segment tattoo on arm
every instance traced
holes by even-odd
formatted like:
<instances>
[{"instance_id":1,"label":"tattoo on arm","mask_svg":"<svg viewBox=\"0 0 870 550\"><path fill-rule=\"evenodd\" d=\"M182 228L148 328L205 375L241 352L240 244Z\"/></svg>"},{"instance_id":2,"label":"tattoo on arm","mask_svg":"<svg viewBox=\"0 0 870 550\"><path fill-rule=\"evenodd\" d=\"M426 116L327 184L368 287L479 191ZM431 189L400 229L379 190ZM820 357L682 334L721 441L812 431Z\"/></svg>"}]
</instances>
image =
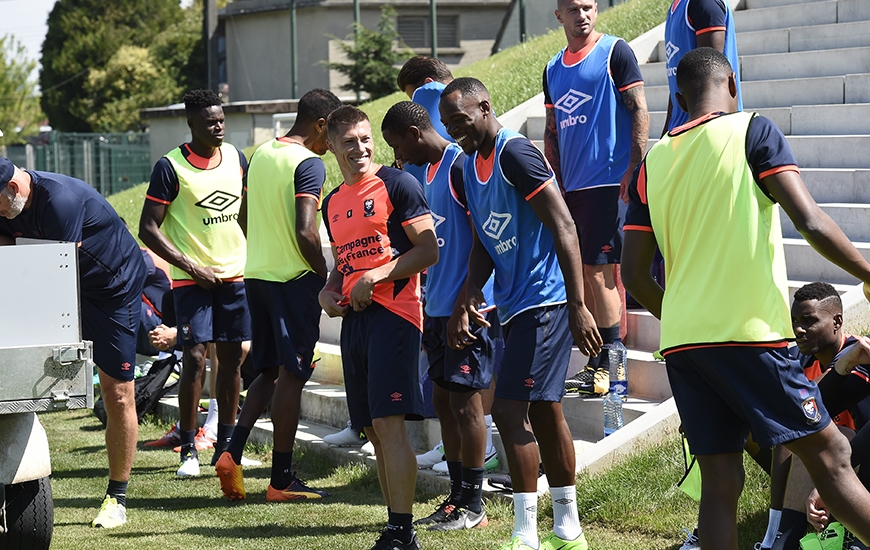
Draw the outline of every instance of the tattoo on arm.
<instances>
[{"instance_id":1,"label":"tattoo on arm","mask_svg":"<svg viewBox=\"0 0 870 550\"><path fill-rule=\"evenodd\" d=\"M628 89L622 92L622 99L631 116L631 134L632 144L630 156L630 166L632 168L641 162L645 153L649 134L649 118L643 85L639 85Z\"/></svg>"},{"instance_id":2,"label":"tattoo on arm","mask_svg":"<svg viewBox=\"0 0 870 550\"><path fill-rule=\"evenodd\" d=\"M558 132L554 108L547 107L546 112L546 119L544 137L544 154L556 176L557 183L561 186L562 183L560 161L560 156L558 144Z\"/></svg>"}]
</instances>

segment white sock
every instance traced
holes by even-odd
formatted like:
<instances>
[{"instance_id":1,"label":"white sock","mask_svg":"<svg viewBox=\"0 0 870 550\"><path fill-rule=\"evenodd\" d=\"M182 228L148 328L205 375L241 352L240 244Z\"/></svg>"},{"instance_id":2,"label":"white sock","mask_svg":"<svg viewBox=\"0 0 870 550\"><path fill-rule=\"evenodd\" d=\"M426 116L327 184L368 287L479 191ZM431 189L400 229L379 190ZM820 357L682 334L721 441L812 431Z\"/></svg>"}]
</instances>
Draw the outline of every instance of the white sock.
<instances>
[{"instance_id":1,"label":"white sock","mask_svg":"<svg viewBox=\"0 0 870 550\"><path fill-rule=\"evenodd\" d=\"M519 537L522 542L532 548L538 549L539 543L537 529L537 506L538 496L536 492L528 493L517 493L515 492L513 496L515 519L512 537Z\"/></svg>"},{"instance_id":2,"label":"white sock","mask_svg":"<svg viewBox=\"0 0 870 550\"><path fill-rule=\"evenodd\" d=\"M766 548L772 548L777 536L779 529L782 514L782 510L769 509L769 521L765 537L761 543L761 547Z\"/></svg>"},{"instance_id":3,"label":"white sock","mask_svg":"<svg viewBox=\"0 0 870 550\"><path fill-rule=\"evenodd\" d=\"M562 487L550 487L550 493L552 500L554 524L553 530L557 537L567 541L574 540L582 534L582 528L579 521L579 517L576 502L576 487L573 485Z\"/></svg>"},{"instance_id":4,"label":"white sock","mask_svg":"<svg viewBox=\"0 0 870 550\"><path fill-rule=\"evenodd\" d=\"M488 454L493 449L492 434L492 426L493 422L492 415L484 415L484 419L486 427L486 438L487 436L486 445L486 453Z\"/></svg>"},{"instance_id":5,"label":"white sock","mask_svg":"<svg viewBox=\"0 0 870 550\"><path fill-rule=\"evenodd\" d=\"M209 435L217 435L218 419L218 406L216 398L210 398L207 416L204 426Z\"/></svg>"}]
</instances>

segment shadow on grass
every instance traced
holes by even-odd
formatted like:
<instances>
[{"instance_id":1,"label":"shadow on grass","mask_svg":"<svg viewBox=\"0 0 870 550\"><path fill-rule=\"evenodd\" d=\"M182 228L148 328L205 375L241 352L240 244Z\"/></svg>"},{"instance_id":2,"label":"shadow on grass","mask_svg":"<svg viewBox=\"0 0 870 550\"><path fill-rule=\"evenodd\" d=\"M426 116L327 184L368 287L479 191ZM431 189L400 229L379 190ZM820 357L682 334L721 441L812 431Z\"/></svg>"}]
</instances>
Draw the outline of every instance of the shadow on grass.
<instances>
[{"instance_id":1,"label":"shadow on grass","mask_svg":"<svg viewBox=\"0 0 870 550\"><path fill-rule=\"evenodd\" d=\"M315 526L278 526L271 524L252 526L245 526L222 528L200 527L192 527L185 530L186 533L210 538L230 540L235 539L266 539L274 537L332 537L343 534L349 535L370 533L374 539L383 527L382 523L380 524L348 525L340 526L331 525Z\"/></svg>"}]
</instances>

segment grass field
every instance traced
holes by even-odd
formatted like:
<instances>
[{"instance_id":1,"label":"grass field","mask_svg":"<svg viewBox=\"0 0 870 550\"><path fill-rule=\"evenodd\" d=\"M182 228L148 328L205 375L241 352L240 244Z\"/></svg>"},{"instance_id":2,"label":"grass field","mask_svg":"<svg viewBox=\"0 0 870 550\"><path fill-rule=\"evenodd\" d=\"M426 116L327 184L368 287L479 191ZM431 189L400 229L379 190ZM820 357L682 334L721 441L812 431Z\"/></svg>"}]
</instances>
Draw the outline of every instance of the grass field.
<instances>
[{"instance_id":1,"label":"grass field","mask_svg":"<svg viewBox=\"0 0 870 550\"><path fill-rule=\"evenodd\" d=\"M211 451L202 451L203 475L198 479L179 480L175 476L179 455L165 450L138 452L128 493L128 525L110 531L90 528L105 489L107 469L102 427L89 410L41 414L52 450L55 526L53 548L77 550L206 548L219 549L320 549L353 550L369 548L387 519L375 474L362 466L335 466L322 453L298 453L294 460L299 476L312 486L329 491L332 496L317 504L266 504L264 494L270 475L270 449L248 447L245 455L264 461L264 466L246 469L247 501L232 504L222 497L213 469L207 466ZM682 455L677 441L667 441L622 463L603 475L578 477L578 505L591 550L672 550L681 545L680 528L694 526L698 506L674 487L681 474ZM455 533L420 533L425 550L495 550L510 537L513 514L509 504L496 499L486 502L490 527ZM747 464L747 483L740 507L740 548L749 548L762 537L766 522L767 478L754 464ZM428 515L439 501L438 495L417 493L414 516ZM140 429L140 441L158 438L168 427L147 419ZM542 536L552 527L550 500L544 497L539 506L539 525Z\"/></svg>"}]
</instances>

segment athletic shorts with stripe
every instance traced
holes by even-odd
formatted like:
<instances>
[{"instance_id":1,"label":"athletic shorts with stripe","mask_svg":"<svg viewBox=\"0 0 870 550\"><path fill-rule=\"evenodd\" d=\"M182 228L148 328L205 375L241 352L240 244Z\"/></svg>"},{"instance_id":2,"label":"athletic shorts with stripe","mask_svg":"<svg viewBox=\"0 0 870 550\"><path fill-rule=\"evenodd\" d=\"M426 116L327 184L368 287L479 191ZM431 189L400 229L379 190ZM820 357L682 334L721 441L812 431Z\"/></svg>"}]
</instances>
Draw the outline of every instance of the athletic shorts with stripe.
<instances>
[{"instance_id":1,"label":"athletic shorts with stripe","mask_svg":"<svg viewBox=\"0 0 870 550\"><path fill-rule=\"evenodd\" d=\"M807 379L799 361L789 355L786 347L714 345L670 352L666 356L666 366L673 394L692 453L702 455L741 452L750 430L754 439L762 448L784 443L815 433L826 427L831 421L822 401L818 386Z\"/></svg>"},{"instance_id":2,"label":"athletic shorts with stripe","mask_svg":"<svg viewBox=\"0 0 870 550\"><path fill-rule=\"evenodd\" d=\"M372 426L372 419L403 414L409 420L419 420L423 418L423 401L419 373L419 358L421 342L421 334L418 328L408 321L377 302L373 302L361 312L349 309L342 322L340 341L346 394L351 423L355 427Z\"/></svg>"},{"instance_id":3,"label":"athletic shorts with stripe","mask_svg":"<svg viewBox=\"0 0 870 550\"><path fill-rule=\"evenodd\" d=\"M281 365L287 370L306 382L313 372L314 349L318 339L321 308L318 302L318 295L326 280L311 271L294 280L282 282L248 279L244 281L251 320L251 352L253 356L253 364L256 371L267 370Z\"/></svg>"}]
</instances>

